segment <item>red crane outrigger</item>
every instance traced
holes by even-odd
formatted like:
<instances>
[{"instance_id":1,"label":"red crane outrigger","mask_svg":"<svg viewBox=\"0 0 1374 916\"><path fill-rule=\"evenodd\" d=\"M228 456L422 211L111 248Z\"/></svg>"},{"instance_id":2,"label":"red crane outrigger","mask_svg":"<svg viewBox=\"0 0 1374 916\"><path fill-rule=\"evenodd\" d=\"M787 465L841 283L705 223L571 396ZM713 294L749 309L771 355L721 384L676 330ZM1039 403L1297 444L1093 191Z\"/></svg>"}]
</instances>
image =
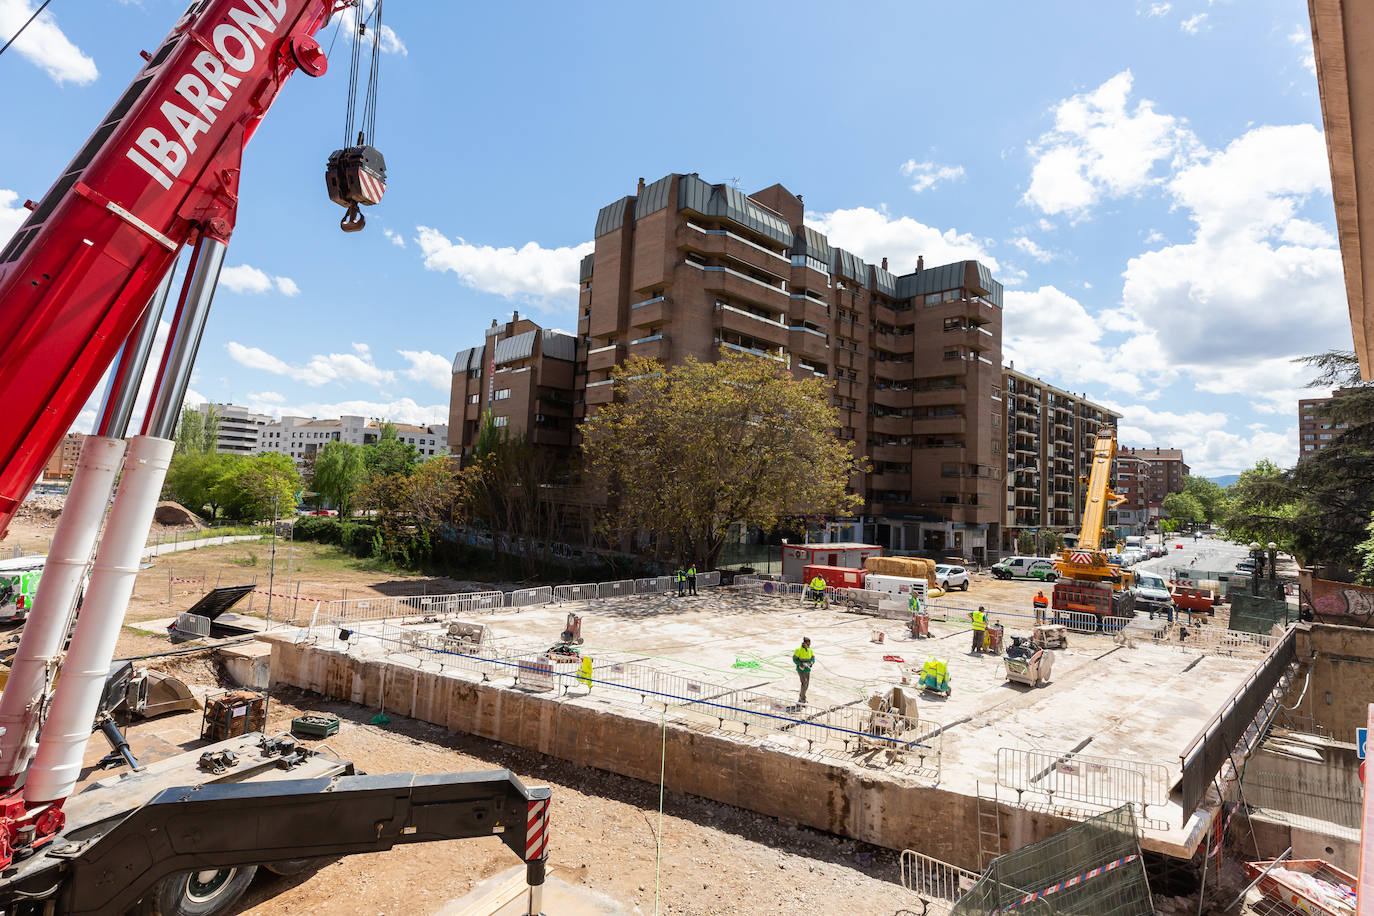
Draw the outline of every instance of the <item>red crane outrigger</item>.
<instances>
[{"instance_id":1,"label":"red crane outrigger","mask_svg":"<svg viewBox=\"0 0 1374 916\"><path fill-rule=\"evenodd\" d=\"M111 377L93 434L85 444L0 706L0 912L121 912L150 893L165 901L171 876L250 869L257 865L388 848L394 844L497 833L527 862L532 912L537 912L547 846L548 789L525 787L507 771L432 777L355 775L351 764L256 735L221 743L241 768L218 780L197 771L198 752L141 769L71 799L171 451L172 436L236 216L242 152L286 80L297 71L321 77L328 66L314 33L357 0L194 0L86 143L0 253L0 389L8 421L0 427L0 534L107 369ZM386 177L381 160L351 149L331 155L327 179L331 197L351 211L345 223L362 228L357 206L379 201ZM140 434L124 439L178 255L188 245L192 251ZM300 778L257 783L252 774L290 768ZM74 617L77 595L88 564L90 581L80 615ZM192 831L168 829L191 820L200 825ZM75 618L65 659L61 645Z\"/></svg>"}]
</instances>

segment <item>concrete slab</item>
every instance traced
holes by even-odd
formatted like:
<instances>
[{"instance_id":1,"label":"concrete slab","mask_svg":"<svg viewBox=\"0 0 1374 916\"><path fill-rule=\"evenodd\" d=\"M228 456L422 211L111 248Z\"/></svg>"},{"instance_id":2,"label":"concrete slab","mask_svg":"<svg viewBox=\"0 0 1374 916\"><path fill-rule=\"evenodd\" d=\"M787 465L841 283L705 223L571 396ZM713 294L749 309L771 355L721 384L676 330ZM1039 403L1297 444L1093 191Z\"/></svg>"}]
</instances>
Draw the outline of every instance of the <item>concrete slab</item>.
<instances>
[{"instance_id":1,"label":"concrete slab","mask_svg":"<svg viewBox=\"0 0 1374 916\"><path fill-rule=\"evenodd\" d=\"M1038 777L1056 769L1074 774L1073 755L1151 764L1160 802L1145 809L1146 846L1187 856L1205 831L1206 811L1185 821L1174 786L1180 775L1180 753L1258 662L1260 652L1231 657L1206 655L1144 640L1125 647L1108 636L1071 634L1069 647L1057 651L1051 683L1039 689L1010 684L999 658L969 653L969 629L956 623L932 623L932 639L913 641L900 623L718 588L698 597L640 596L503 611L461 618L487 625L497 648L538 652L558 641L568 611L583 615L581 651L597 665L643 665L665 677L655 687L686 692L685 699L700 700L740 691L771 699L771 710L786 710L797 701L797 679L790 657L804 635L811 637L817 660L808 697L810 710L854 710L856 724L867 712L867 696L901 682L903 662L917 666L930 654L947 660L954 692L946 698L921 693L917 705L922 729L942 742L937 771L887 763L881 753L859 753L848 735L820 748L799 729L782 728L765 736L704 712L674 713L673 722L701 731L733 736L751 746L863 768L867 778L928 785L964 796L989 795L1002 776L1001 801L1017 801L1015 766L1046 764ZM338 650L358 659L380 659L458 679L513 685L500 669L483 676L444 665L444 656L425 651L397 652L406 634L439 634L444 625L416 620L355 624L352 640L340 644L331 629L316 630L317 648ZM1110 807L1115 775L1110 764L1072 783L1078 789L1101 785L1102 798L1027 793L1021 800L1030 810L1078 818ZM555 701L637 719L659 717L636 690L597 684L589 691L576 684ZM886 634L883 643L873 642L875 630Z\"/></svg>"}]
</instances>

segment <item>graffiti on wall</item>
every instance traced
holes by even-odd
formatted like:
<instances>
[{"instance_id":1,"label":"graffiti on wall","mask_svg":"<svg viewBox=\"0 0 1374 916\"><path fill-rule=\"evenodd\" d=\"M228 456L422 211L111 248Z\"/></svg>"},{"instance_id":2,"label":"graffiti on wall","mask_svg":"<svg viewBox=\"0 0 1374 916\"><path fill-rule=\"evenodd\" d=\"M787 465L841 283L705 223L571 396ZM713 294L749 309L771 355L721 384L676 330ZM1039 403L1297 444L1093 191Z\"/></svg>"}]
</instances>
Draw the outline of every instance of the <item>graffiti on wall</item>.
<instances>
[{"instance_id":1,"label":"graffiti on wall","mask_svg":"<svg viewBox=\"0 0 1374 916\"><path fill-rule=\"evenodd\" d=\"M1310 579L1310 586L1302 589L1302 605L1310 608L1320 617L1337 618L1336 622L1348 625L1355 624L1369 626L1374 624L1374 588L1320 579Z\"/></svg>"}]
</instances>

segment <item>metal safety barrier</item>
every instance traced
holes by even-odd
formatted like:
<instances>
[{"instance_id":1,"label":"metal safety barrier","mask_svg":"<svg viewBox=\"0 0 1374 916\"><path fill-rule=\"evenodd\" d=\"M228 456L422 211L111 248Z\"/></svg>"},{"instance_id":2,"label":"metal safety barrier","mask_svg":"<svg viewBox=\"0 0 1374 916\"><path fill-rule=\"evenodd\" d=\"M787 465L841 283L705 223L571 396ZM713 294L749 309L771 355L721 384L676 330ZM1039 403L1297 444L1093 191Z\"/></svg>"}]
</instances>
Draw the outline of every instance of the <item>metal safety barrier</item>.
<instances>
[{"instance_id":1,"label":"metal safety barrier","mask_svg":"<svg viewBox=\"0 0 1374 916\"><path fill-rule=\"evenodd\" d=\"M587 583L585 584L566 585L554 586L553 591L555 600L559 602L588 600L597 598L598 583Z\"/></svg>"},{"instance_id":2,"label":"metal safety barrier","mask_svg":"<svg viewBox=\"0 0 1374 916\"><path fill-rule=\"evenodd\" d=\"M1044 794L1052 801L1066 799L1111 807L1133 802L1141 807L1167 803L1170 780L1168 770L1162 765L1130 760L1082 755L1072 752L1003 747L997 750L997 785L1018 792L1018 805L1023 794L1029 792Z\"/></svg>"},{"instance_id":3,"label":"metal safety barrier","mask_svg":"<svg viewBox=\"0 0 1374 916\"><path fill-rule=\"evenodd\" d=\"M637 584L635 579L598 583L596 597L603 598L623 597L636 594Z\"/></svg>"},{"instance_id":4,"label":"metal safety barrier","mask_svg":"<svg viewBox=\"0 0 1374 916\"><path fill-rule=\"evenodd\" d=\"M973 888L980 876L975 873L909 849L903 851L900 858L901 876L903 887L920 898L925 905L922 912L931 916L946 916L961 897Z\"/></svg>"},{"instance_id":5,"label":"metal safety barrier","mask_svg":"<svg viewBox=\"0 0 1374 916\"><path fill-rule=\"evenodd\" d=\"M551 603L554 601L554 591L552 587L545 586L518 590L508 593L506 606L513 608L527 607Z\"/></svg>"},{"instance_id":6,"label":"metal safety barrier","mask_svg":"<svg viewBox=\"0 0 1374 916\"><path fill-rule=\"evenodd\" d=\"M188 613L180 613L176 619L175 628L179 635L197 637L208 637L210 634L211 620L205 616Z\"/></svg>"}]
</instances>

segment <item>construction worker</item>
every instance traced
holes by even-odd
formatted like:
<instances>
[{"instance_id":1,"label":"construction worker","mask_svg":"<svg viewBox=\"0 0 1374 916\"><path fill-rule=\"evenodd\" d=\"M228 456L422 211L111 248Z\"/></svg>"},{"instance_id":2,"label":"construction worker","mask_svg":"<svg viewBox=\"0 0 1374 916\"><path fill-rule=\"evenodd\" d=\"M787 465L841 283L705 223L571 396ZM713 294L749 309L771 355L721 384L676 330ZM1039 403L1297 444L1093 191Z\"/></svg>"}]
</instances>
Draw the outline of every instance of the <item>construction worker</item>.
<instances>
[{"instance_id":1,"label":"construction worker","mask_svg":"<svg viewBox=\"0 0 1374 916\"><path fill-rule=\"evenodd\" d=\"M972 652L981 654L983 650L987 620L984 606L979 606L977 610L969 615L973 625L972 646Z\"/></svg>"},{"instance_id":2,"label":"construction worker","mask_svg":"<svg viewBox=\"0 0 1374 916\"><path fill-rule=\"evenodd\" d=\"M1033 600L1034 617L1036 625L1040 625L1044 623L1045 613L1049 604L1048 600L1041 589L1037 593Z\"/></svg>"},{"instance_id":3,"label":"construction worker","mask_svg":"<svg viewBox=\"0 0 1374 916\"><path fill-rule=\"evenodd\" d=\"M696 586L696 578L697 572L694 564L689 566L686 574L687 578L688 594L695 596L697 595Z\"/></svg>"},{"instance_id":4,"label":"construction worker","mask_svg":"<svg viewBox=\"0 0 1374 916\"><path fill-rule=\"evenodd\" d=\"M793 659L799 678L800 684L798 705L805 705L807 690L809 685L810 673L815 661L814 652L811 648L811 641L808 637L804 637L799 648L794 651Z\"/></svg>"},{"instance_id":5,"label":"construction worker","mask_svg":"<svg viewBox=\"0 0 1374 916\"><path fill-rule=\"evenodd\" d=\"M909 597L908 604L909 610L911 614L911 618L908 625L913 638L920 638L920 631L918 621L922 612L922 605L918 591L913 589Z\"/></svg>"},{"instance_id":6,"label":"construction worker","mask_svg":"<svg viewBox=\"0 0 1374 916\"><path fill-rule=\"evenodd\" d=\"M817 575L810 581L809 586L810 593L809 596L811 601L818 605L824 605L825 601L825 596L826 582L821 576Z\"/></svg>"},{"instance_id":7,"label":"construction worker","mask_svg":"<svg viewBox=\"0 0 1374 916\"><path fill-rule=\"evenodd\" d=\"M678 597L682 597L685 595L686 575L683 569L679 566L674 574L677 587Z\"/></svg>"}]
</instances>

